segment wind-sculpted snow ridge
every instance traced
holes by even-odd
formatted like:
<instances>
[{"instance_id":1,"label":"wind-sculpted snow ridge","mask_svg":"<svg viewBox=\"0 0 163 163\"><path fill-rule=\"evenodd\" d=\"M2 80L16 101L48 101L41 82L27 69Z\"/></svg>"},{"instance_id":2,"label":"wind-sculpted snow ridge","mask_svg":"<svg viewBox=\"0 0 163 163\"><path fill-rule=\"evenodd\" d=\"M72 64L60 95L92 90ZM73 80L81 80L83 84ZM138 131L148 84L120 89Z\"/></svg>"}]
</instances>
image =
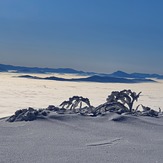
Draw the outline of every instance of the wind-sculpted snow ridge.
<instances>
[{"instance_id":1,"label":"wind-sculpted snow ridge","mask_svg":"<svg viewBox=\"0 0 163 163\"><path fill-rule=\"evenodd\" d=\"M22 121L30 121L35 120L39 118L44 118L50 114L51 112L55 112L57 114L78 114L86 116L93 116L104 115L110 112L112 112L122 115L129 114L135 116L143 116L158 117L162 115L161 109L159 107L159 111L156 111L147 106L140 104L134 109L133 106L134 102L137 101L140 96L141 92L137 93L130 90L123 90L121 91L112 91L110 95L107 97L106 102L96 107L92 106L89 99L81 96L74 96L70 98L66 101L64 101L58 106L60 107L55 107L54 105L50 105L46 108L37 110L30 107L28 109L24 109L16 111L15 114L8 118L7 121L11 122ZM142 111L139 110L140 105L142 107Z\"/></svg>"}]
</instances>

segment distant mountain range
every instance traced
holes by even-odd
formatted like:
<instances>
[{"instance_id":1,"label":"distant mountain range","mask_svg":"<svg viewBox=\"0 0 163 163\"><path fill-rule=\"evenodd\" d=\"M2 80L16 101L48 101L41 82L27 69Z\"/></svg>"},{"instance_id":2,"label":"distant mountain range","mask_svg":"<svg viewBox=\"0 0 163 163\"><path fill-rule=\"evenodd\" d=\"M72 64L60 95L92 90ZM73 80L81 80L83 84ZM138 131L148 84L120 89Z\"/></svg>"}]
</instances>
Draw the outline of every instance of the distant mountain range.
<instances>
[{"instance_id":1,"label":"distant mountain range","mask_svg":"<svg viewBox=\"0 0 163 163\"><path fill-rule=\"evenodd\" d=\"M44 77L46 78L34 76L28 75L23 75L18 77L22 78L37 79L49 80L62 81L80 82L93 82L108 83L134 83L149 82L155 82L154 80L148 79L131 79L115 77L104 76L100 76L96 75L88 77L82 78L75 78L69 79L61 78L53 76L49 77Z\"/></svg>"},{"instance_id":2,"label":"distant mountain range","mask_svg":"<svg viewBox=\"0 0 163 163\"><path fill-rule=\"evenodd\" d=\"M115 77L131 78L137 78L142 79L140 78L144 79L142 78L146 79L144 78L150 78L163 79L163 75L156 74L152 74L140 73L133 73L129 74L122 71L117 71L111 74L108 75Z\"/></svg>"},{"instance_id":3,"label":"distant mountain range","mask_svg":"<svg viewBox=\"0 0 163 163\"><path fill-rule=\"evenodd\" d=\"M32 67L16 66L10 65L0 64L0 71L3 72L9 72L24 73L64 73L79 74L86 74L88 73L83 71L79 71L69 68L55 68L57 69L51 68L46 68ZM93 74L91 73L87 72L89 73L87 74Z\"/></svg>"},{"instance_id":4,"label":"distant mountain range","mask_svg":"<svg viewBox=\"0 0 163 163\"><path fill-rule=\"evenodd\" d=\"M126 80L127 79L132 79L136 80L145 79L150 78L163 79L163 75L155 74L137 73L131 73L131 74L121 71L117 71L110 74L98 73L92 72L88 72L80 71L69 68L46 68L32 67L16 66L10 65L0 64L0 72L8 72L25 73L60 73L67 74L65 73L72 74L87 75L92 77L93 78L97 78L98 75L98 80L112 80L116 78L121 78L122 81L122 78ZM91 80L93 79L88 78L87 80Z\"/></svg>"}]
</instances>

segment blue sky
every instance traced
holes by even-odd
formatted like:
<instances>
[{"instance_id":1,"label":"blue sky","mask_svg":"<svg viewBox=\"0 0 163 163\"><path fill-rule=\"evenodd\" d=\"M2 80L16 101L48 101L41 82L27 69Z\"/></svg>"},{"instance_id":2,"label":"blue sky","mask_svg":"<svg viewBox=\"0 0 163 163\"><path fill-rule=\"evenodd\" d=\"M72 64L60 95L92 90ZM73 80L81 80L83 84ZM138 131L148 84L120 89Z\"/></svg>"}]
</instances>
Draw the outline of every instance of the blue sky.
<instances>
[{"instance_id":1,"label":"blue sky","mask_svg":"<svg viewBox=\"0 0 163 163\"><path fill-rule=\"evenodd\" d=\"M105 72L109 73L118 70L129 72L137 72L158 73L163 74L163 9L163 0L0 0L0 63L16 65L47 67L68 67L80 70L88 71Z\"/></svg>"}]
</instances>

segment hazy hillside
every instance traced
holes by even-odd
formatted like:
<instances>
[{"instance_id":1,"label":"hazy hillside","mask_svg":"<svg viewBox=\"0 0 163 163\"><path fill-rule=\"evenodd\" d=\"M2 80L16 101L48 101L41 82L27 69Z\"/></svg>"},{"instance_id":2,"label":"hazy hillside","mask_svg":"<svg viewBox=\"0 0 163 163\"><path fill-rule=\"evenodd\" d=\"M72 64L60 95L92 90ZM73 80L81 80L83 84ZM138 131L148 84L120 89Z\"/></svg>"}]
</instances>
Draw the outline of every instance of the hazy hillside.
<instances>
[{"instance_id":1,"label":"hazy hillside","mask_svg":"<svg viewBox=\"0 0 163 163\"><path fill-rule=\"evenodd\" d=\"M6 72L9 71L13 71L19 73L64 73L77 74L81 74L85 75L94 74L93 72L88 72L80 71L69 68L46 68L32 67L16 66L1 64L0 65L0 71Z\"/></svg>"},{"instance_id":2,"label":"hazy hillside","mask_svg":"<svg viewBox=\"0 0 163 163\"><path fill-rule=\"evenodd\" d=\"M87 72L76 70L69 68L46 68L32 67L16 66L10 65L0 64L0 72L10 72L25 73L57 73L74 74L87 75L91 76L95 75L102 76L106 78L107 77L106 81L107 80L111 80L107 78L109 77L124 78L142 79L149 78L163 79L163 75L155 74L137 73L131 73L131 74L121 71L117 71L110 74L102 73L91 72ZM99 78L98 80L100 80ZM103 79L104 81L104 78Z\"/></svg>"},{"instance_id":3,"label":"hazy hillside","mask_svg":"<svg viewBox=\"0 0 163 163\"><path fill-rule=\"evenodd\" d=\"M61 78L53 76L43 78L41 77L26 75L21 75L23 76L18 76L22 78L38 79L50 80L63 81L67 81L82 82L93 82L108 83L134 83L149 82L155 82L154 80L148 79L130 79L122 78L114 77L104 76L100 76L96 75L84 78L73 78L71 79Z\"/></svg>"}]
</instances>

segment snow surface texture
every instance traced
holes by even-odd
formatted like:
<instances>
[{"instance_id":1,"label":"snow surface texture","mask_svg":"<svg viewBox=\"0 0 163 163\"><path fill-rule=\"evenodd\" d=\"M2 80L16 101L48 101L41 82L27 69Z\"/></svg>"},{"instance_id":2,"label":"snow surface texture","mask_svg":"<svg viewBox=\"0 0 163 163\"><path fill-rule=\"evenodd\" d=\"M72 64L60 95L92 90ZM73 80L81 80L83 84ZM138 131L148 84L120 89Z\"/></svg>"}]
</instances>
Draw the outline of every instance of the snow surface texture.
<instances>
[{"instance_id":1,"label":"snow surface texture","mask_svg":"<svg viewBox=\"0 0 163 163\"><path fill-rule=\"evenodd\" d=\"M7 117L0 119L0 163L27 163L31 162L38 163L82 163L86 162L93 163L148 163L162 163L163 157L162 153L163 149L163 117L156 118L150 117L139 117L128 115L119 115L115 113L109 113L104 116L91 117L89 116L83 116L76 114L59 114L52 112L43 119L37 119L37 121L20 122L12 123L6 122ZM163 108L163 82L155 83L127 84L118 84L86 83L62 82L12 78L13 74L8 74L2 73L0 80L0 91L1 89L0 97L1 101L0 106L0 116L2 117L11 115L18 109L26 108L30 106L35 107L46 107L51 104L58 105L64 100L75 95L80 95L89 98L94 106L104 102L106 98L112 91L117 90L130 89L136 92L143 91L142 95L136 105L140 103L149 106L153 109Z\"/></svg>"},{"instance_id":2,"label":"snow surface texture","mask_svg":"<svg viewBox=\"0 0 163 163\"><path fill-rule=\"evenodd\" d=\"M115 113L109 113L104 116L92 117L88 117L75 114L57 114L53 113L44 119L40 119L36 121L10 123L3 119L0 120L0 148L1 146L0 155L0 163L27 163L31 162L38 163L82 163L86 162L93 163L142 163L146 162L151 163L162 163L163 158L162 154L163 148L163 117L158 118L146 117L137 117L126 115L119 115Z\"/></svg>"}]
</instances>

